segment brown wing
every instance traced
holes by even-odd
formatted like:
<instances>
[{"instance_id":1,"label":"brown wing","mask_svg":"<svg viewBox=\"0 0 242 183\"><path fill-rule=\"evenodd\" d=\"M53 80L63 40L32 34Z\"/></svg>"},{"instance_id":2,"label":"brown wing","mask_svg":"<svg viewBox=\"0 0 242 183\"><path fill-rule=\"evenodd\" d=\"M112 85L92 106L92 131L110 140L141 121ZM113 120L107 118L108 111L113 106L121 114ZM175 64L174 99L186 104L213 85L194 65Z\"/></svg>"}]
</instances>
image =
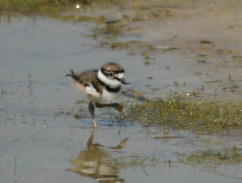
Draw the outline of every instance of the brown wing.
<instances>
[{"instance_id":1,"label":"brown wing","mask_svg":"<svg viewBox=\"0 0 242 183\"><path fill-rule=\"evenodd\" d=\"M71 70L71 74L67 75L69 76L74 80L77 82L83 84L81 85L87 86L91 83L95 89L99 92L102 92L103 88L103 86L99 81L97 77L97 70L92 70L86 71L82 73L75 73L75 72Z\"/></svg>"}]
</instances>

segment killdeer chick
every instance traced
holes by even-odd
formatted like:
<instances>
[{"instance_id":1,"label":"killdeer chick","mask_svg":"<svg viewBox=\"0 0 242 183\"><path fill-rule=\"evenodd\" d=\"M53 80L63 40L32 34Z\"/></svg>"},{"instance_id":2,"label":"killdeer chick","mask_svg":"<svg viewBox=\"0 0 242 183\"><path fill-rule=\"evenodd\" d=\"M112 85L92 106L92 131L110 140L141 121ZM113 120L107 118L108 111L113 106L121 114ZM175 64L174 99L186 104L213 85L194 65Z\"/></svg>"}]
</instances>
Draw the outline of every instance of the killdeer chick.
<instances>
[{"instance_id":1,"label":"killdeer chick","mask_svg":"<svg viewBox=\"0 0 242 183\"><path fill-rule=\"evenodd\" d=\"M112 101L121 89L121 86L124 85L129 84L125 79L124 74L125 70L122 66L116 63L109 63L104 65L98 70L89 70L82 73L76 73L71 69L70 74L66 74L74 81L74 86L85 95L89 98L88 108L93 122L93 127L97 127L95 119L95 108L112 107L118 111L122 114L126 116L127 114L125 110L121 104L115 103L106 103Z\"/></svg>"}]
</instances>

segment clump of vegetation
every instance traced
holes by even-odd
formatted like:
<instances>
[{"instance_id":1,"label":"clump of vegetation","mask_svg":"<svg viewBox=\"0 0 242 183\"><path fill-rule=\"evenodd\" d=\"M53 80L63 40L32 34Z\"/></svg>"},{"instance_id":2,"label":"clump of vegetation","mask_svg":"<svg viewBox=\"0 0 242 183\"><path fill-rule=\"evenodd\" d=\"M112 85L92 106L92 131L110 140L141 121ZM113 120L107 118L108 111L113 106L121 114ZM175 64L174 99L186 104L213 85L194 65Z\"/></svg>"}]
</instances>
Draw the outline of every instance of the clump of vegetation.
<instances>
[{"instance_id":1,"label":"clump of vegetation","mask_svg":"<svg viewBox=\"0 0 242 183\"><path fill-rule=\"evenodd\" d=\"M1 0L0 3L0 11L11 12L17 12L27 14L49 13L56 13L64 9L65 8L69 8L69 7L79 3L80 5L84 5L90 1L87 0Z\"/></svg>"},{"instance_id":2,"label":"clump of vegetation","mask_svg":"<svg viewBox=\"0 0 242 183\"><path fill-rule=\"evenodd\" d=\"M78 1L70 0L3 0L1 1L0 2L0 11L12 11L24 13L32 13L46 10L55 7L56 9L57 5L59 8L60 6L72 4Z\"/></svg>"},{"instance_id":3,"label":"clump of vegetation","mask_svg":"<svg viewBox=\"0 0 242 183\"><path fill-rule=\"evenodd\" d=\"M217 150L204 150L195 152L187 156L185 160L185 163L196 165L197 164L203 164L210 167L213 167L213 165L222 165L234 163L241 163L242 161L242 156L240 153L238 148L237 147L234 147L225 149Z\"/></svg>"},{"instance_id":4,"label":"clump of vegetation","mask_svg":"<svg viewBox=\"0 0 242 183\"><path fill-rule=\"evenodd\" d=\"M18 12L26 14L33 13L48 12L59 11L64 8L72 6L72 7L77 4L79 5L79 7L88 5L92 3L113 3L113 1L109 0L1 0L0 3L0 11L11 11Z\"/></svg>"},{"instance_id":5,"label":"clump of vegetation","mask_svg":"<svg viewBox=\"0 0 242 183\"><path fill-rule=\"evenodd\" d=\"M232 104L228 103L224 104L218 102L204 101L193 101L190 97L186 98L179 98L171 97L163 100L159 99L144 102L130 107L130 116L132 120L141 122L145 125L149 125L158 124L168 126L174 128L185 129L194 131L198 133L207 133L222 132L231 128L242 128L242 104Z\"/></svg>"},{"instance_id":6,"label":"clump of vegetation","mask_svg":"<svg viewBox=\"0 0 242 183\"><path fill-rule=\"evenodd\" d=\"M155 49L153 45L148 43L137 40L130 40L125 42L117 41L109 41L103 42L99 45L102 47L106 47L104 46L108 47L108 46L113 49L121 49L136 50L141 49L145 50L150 49L148 50L153 50Z\"/></svg>"},{"instance_id":7,"label":"clump of vegetation","mask_svg":"<svg viewBox=\"0 0 242 183\"><path fill-rule=\"evenodd\" d=\"M148 42L145 42L137 40L121 41L106 40L100 43L100 47L106 47L110 48L114 50L128 50L128 51L130 55L141 54L143 57L145 61L145 65L149 65L151 60L154 58L151 56L156 50L155 46ZM122 33L122 31L119 32ZM110 35L110 30L109 33Z\"/></svg>"}]
</instances>

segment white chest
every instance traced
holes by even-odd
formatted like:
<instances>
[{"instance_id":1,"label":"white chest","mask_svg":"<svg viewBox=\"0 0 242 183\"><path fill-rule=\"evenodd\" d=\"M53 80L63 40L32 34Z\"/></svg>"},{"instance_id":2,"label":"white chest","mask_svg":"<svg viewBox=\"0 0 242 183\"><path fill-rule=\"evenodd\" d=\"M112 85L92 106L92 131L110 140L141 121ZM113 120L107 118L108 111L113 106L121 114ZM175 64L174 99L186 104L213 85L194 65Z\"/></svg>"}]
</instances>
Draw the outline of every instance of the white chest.
<instances>
[{"instance_id":1,"label":"white chest","mask_svg":"<svg viewBox=\"0 0 242 183\"><path fill-rule=\"evenodd\" d=\"M117 95L118 94L114 93L108 91L104 88L102 93L101 96L101 100L109 102L113 100Z\"/></svg>"}]
</instances>

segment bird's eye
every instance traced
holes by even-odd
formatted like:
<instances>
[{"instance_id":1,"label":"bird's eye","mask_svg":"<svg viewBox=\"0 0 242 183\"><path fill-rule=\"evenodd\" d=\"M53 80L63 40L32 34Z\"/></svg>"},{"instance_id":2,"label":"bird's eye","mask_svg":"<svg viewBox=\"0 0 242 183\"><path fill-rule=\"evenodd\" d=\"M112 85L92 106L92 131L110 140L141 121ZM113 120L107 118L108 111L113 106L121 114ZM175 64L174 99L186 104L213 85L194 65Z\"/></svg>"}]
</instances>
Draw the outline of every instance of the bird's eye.
<instances>
[{"instance_id":1,"label":"bird's eye","mask_svg":"<svg viewBox=\"0 0 242 183\"><path fill-rule=\"evenodd\" d=\"M107 76L113 77L114 75L115 74L111 72L106 74L109 75Z\"/></svg>"}]
</instances>

